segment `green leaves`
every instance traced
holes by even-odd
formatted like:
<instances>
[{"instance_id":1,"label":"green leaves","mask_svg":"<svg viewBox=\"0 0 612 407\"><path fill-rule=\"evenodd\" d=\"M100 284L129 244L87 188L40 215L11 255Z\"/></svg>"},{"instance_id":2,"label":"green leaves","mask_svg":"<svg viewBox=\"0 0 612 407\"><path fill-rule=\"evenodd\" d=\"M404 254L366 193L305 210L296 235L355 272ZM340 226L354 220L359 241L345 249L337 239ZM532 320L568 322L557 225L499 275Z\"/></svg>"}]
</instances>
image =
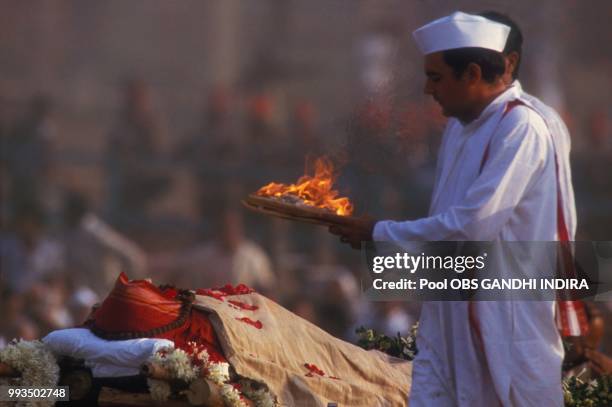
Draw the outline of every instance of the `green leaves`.
<instances>
[{"instance_id":1,"label":"green leaves","mask_svg":"<svg viewBox=\"0 0 612 407\"><path fill-rule=\"evenodd\" d=\"M403 337L398 332L396 337L390 337L384 334L380 333L373 329L368 329L362 326L355 331L358 336L357 345L367 350L375 349L388 354L392 356L412 361L418 352L416 345L416 335L418 328L418 322L412 327L410 335Z\"/></svg>"},{"instance_id":2,"label":"green leaves","mask_svg":"<svg viewBox=\"0 0 612 407\"><path fill-rule=\"evenodd\" d=\"M563 380L563 386L565 406L570 407L595 407L612 406L612 376L602 376L587 382L583 381L574 375Z\"/></svg>"}]
</instances>

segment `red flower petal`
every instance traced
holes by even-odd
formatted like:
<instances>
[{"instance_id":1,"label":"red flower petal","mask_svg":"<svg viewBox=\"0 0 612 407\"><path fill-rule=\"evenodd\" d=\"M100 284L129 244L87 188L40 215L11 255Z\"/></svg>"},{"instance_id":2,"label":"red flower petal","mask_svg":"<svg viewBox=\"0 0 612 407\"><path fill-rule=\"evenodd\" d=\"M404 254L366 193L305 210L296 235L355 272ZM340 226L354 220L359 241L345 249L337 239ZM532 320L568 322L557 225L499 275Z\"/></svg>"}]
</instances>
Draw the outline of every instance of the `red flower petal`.
<instances>
[{"instance_id":1,"label":"red flower petal","mask_svg":"<svg viewBox=\"0 0 612 407\"><path fill-rule=\"evenodd\" d=\"M324 376L325 374L322 370L317 367L316 365L312 364L305 363L304 366L309 370L311 374L313 373L318 375L320 376Z\"/></svg>"},{"instance_id":2,"label":"red flower petal","mask_svg":"<svg viewBox=\"0 0 612 407\"><path fill-rule=\"evenodd\" d=\"M242 302L231 300L228 301L228 302L233 305L237 307L239 309L253 311L257 310L260 307L253 305L247 304Z\"/></svg>"},{"instance_id":3,"label":"red flower petal","mask_svg":"<svg viewBox=\"0 0 612 407\"><path fill-rule=\"evenodd\" d=\"M247 317L243 317L241 318L235 318L240 321L248 324L253 326L258 329L262 329L263 325L260 320L254 321Z\"/></svg>"}]
</instances>

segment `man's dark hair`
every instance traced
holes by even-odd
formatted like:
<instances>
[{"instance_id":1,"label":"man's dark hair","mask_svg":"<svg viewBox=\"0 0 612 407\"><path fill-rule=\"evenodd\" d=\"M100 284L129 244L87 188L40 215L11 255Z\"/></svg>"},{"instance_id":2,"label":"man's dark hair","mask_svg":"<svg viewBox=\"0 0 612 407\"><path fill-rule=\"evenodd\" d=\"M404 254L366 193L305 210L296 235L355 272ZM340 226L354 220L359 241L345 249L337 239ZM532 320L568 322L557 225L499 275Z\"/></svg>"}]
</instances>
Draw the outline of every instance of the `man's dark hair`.
<instances>
[{"instance_id":1,"label":"man's dark hair","mask_svg":"<svg viewBox=\"0 0 612 407\"><path fill-rule=\"evenodd\" d=\"M453 70L457 78L460 78L467 68L470 63L474 63L480 66L483 78L486 82L493 83L496 77L503 75L505 71L505 61L502 53L487 49L478 47L461 48L442 51L444 60Z\"/></svg>"},{"instance_id":2,"label":"man's dark hair","mask_svg":"<svg viewBox=\"0 0 612 407\"><path fill-rule=\"evenodd\" d=\"M510 31L503 53L507 55L512 52L517 52L519 58L518 59L513 75L513 79L517 79L518 77L520 65L522 58L522 53L523 35L517 23L505 14L494 11L486 11L477 14L479 15L493 21L501 23L510 27Z\"/></svg>"}]
</instances>

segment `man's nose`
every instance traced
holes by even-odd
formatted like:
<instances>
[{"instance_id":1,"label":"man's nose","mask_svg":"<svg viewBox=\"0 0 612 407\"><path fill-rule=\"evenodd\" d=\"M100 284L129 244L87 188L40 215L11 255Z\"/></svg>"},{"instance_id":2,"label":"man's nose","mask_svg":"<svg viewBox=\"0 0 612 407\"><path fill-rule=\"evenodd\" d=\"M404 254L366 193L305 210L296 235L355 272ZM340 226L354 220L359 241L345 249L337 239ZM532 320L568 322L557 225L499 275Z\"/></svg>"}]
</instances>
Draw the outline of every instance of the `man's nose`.
<instances>
[{"instance_id":1,"label":"man's nose","mask_svg":"<svg viewBox=\"0 0 612 407\"><path fill-rule=\"evenodd\" d=\"M433 95L433 85L432 87L429 80L427 81L426 82L424 88L424 93L428 95Z\"/></svg>"}]
</instances>

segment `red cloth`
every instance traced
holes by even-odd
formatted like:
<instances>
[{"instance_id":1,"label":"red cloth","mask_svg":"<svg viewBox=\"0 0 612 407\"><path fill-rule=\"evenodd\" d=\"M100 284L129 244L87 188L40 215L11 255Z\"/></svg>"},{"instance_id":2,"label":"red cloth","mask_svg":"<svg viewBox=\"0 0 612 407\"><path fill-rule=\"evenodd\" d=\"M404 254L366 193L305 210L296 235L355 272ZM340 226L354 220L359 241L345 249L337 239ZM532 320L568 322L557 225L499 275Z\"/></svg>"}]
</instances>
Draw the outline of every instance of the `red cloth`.
<instances>
[{"instance_id":1,"label":"red cloth","mask_svg":"<svg viewBox=\"0 0 612 407\"><path fill-rule=\"evenodd\" d=\"M147 280L129 280L125 274L121 272L112 291L93 315L92 327L107 333L134 332L143 332L168 325L179 318L182 305L182 301L175 299L178 290L171 288L161 290ZM219 361L225 361L211 323L207 316L204 312L193 309L183 324L176 328L160 334L152 335L147 337L167 339L174 341L176 348L189 349L188 342L194 342L199 345L205 346L212 360Z\"/></svg>"},{"instance_id":2,"label":"red cloth","mask_svg":"<svg viewBox=\"0 0 612 407\"><path fill-rule=\"evenodd\" d=\"M109 333L140 331L146 331L166 325L174 321L179 317L182 302L166 298L158 288L146 280L137 280L129 281L125 273L121 273L118 278L113 289L93 316L95 327Z\"/></svg>"},{"instance_id":3,"label":"red cloth","mask_svg":"<svg viewBox=\"0 0 612 407\"><path fill-rule=\"evenodd\" d=\"M196 344L205 346L208 352L211 361L218 362L226 362L217 339L213 328L208 317L204 312L193 309L191 314L185 325L178 329L156 337L173 340L176 347L181 348L185 350L189 350L188 342L195 342Z\"/></svg>"}]
</instances>

